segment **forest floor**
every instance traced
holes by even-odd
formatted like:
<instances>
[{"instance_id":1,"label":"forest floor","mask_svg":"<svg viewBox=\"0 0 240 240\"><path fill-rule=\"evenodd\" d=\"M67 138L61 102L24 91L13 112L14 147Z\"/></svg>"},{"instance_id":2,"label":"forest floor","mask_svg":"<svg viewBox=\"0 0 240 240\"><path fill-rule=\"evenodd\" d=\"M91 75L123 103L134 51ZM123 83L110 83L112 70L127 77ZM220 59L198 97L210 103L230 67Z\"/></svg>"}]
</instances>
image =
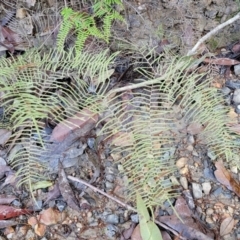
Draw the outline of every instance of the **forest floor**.
<instances>
[{"instance_id":1,"label":"forest floor","mask_svg":"<svg viewBox=\"0 0 240 240\"><path fill-rule=\"evenodd\" d=\"M0 157L0 177L1 183L0 194L0 239L34 239L48 240L72 239L87 240L102 239L141 240L137 213L124 207L107 197L79 182L70 181L66 176L72 176L90 183L97 188L125 203L126 199L124 194L127 180L125 175L121 173L122 166L119 161L120 155L111 153L111 149L103 144L95 151L96 135L102 126L87 125L87 129L77 142L65 142L65 159L62 166L55 172L51 174L54 184L34 192L37 202L33 202L28 192L16 186L15 177L15 171L7 162L8 151L5 147L7 129L0 129L1 142ZM164 240L177 239L220 239L229 240L240 239L240 190L239 186L240 172L234 164L230 166L224 159L218 159L213 152L204 145L198 144L196 135L201 131L192 125L192 131L178 144L176 163L177 170L170 180L178 187L178 196L170 199L154 209L156 219L163 224L160 228ZM191 0L172 0L127 1L123 0L124 8L121 12L125 19L125 23L115 22L112 28L113 37L108 47L112 53L119 50L119 39L130 42L137 46L147 46L151 49L155 48L158 54L163 53L166 46L176 55L184 56L195 44L201 37L223 22L237 14L240 9L240 2L231 0L205 0L201 1ZM29 49L40 47L50 49L56 46L56 36L61 19L56 10L64 6L64 1L44 0L40 1L28 0L9 1L2 0L0 4L0 54L2 58L8 58L12 54L16 57ZM224 101L230 112L226 115L230 122L236 121L235 132L239 134L238 118L240 98L240 83L238 79L240 73L238 61L240 57L240 20L224 28L202 45L198 58L203 52L214 57L214 61L202 64L209 72L209 77L213 78L212 85L224 94ZM125 84L130 81L134 82L134 75L129 66L130 58L122 53L119 65L122 69L112 73ZM78 11L91 6L86 0L86 5L72 1L68 1L70 7ZM61 191L63 187L68 189L68 196ZM20 39L24 39L24 43L14 44ZM181 218L175 215L176 210ZM58 166L53 164L51 168Z\"/></svg>"}]
</instances>

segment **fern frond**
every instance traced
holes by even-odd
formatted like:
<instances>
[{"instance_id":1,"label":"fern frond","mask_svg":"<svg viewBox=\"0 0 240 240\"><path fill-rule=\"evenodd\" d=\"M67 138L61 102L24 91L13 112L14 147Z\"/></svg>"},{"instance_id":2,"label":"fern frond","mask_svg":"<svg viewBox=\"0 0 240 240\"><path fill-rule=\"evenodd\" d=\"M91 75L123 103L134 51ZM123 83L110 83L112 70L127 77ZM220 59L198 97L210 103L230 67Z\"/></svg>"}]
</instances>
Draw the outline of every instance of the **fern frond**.
<instances>
[{"instance_id":1,"label":"fern frond","mask_svg":"<svg viewBox=\"0 0 240 240\"><path fill-rule=\"evenodd\" d=\"M227 119L225 118L227 110L221 97L215 88L210 87L211 79L204 77L195 71L189 72L188 70L192 64L192 59L185 57L181 58L169 56L154 56L154 52L143 49L137 49L134 54L139 54L140 61L135 63L135 70L140 74L140 78L145 80L140 83L130 86L133 89L141 88L143 90L133 90L130 97L123 101L125 92L118 95L110 102L110 106L106 112L105 124L102 131L108 137L113 137L113 151L122 154L121 162L129 181L128 194L129 198L133 200L136 198L136 194L139 193L148 207L161 204L174 195L171 188L171 183L168 177L174 170L174 164L175 152L181 139L187 137L184 133L189 125L195 123L202 124L204 130L196 136L200 143L205 145L215 153L217 157L223 157L228 161L236 161L235 152L239 148L239 144L235 143L231 132L227 126ZM118 93L121 89L112 90Z\"/></svg>"},{"instance_id":2,"label":"fern frond","mask_svg":"<svg viewBox=\"0 0 240 240\"><path fill-rule=\"evenodd\" d=\"M50 137L46 130L45 122L49 119L54 122L58 123L74 115L86 107L93 112L97 112L101 111L101 105L98 103L102 98L108 87L106 73L113 64L116 54L109 56L107 51L96 54L82 53L77 55L75 49L69 49L68 52L52 50L47 53L41 53L41 51L28 51L23 55L16 58L0 59L0 66L2 70L0 76L1 97L0 102L4 109L13 126L13 134L7 145L12 147L13 144L20 143L22 147L16 151L15 156L10 158L9 162L18 172L19 179L22 184L35 182L42 178L42 171L36 171L42 166L48 166L50 157L47 157L51 148ZM93 80L96 88L95 94L89 93L89 86ZM63 79L70 79L72 84L67 84Z\"/></svg>"}]
</instances>

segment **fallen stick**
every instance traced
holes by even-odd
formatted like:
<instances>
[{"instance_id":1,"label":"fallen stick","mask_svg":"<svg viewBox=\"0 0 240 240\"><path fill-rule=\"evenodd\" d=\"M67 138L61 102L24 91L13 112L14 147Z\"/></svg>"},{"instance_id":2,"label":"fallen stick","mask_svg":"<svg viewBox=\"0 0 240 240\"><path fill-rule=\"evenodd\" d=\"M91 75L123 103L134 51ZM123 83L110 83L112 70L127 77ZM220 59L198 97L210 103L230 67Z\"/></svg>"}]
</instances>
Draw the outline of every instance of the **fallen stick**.
<instances>
[{"instance_id":1,"label":"fallen stick","mask_svg":"<svg viewBox=\"0 0 240 240\"><path fill-rule=\"evenodd\" d=\"M239 19L240 19L240 13L237 14L237 15L232 18L231 18L225 22L219 25L212 30L201 38L200 38L196 44L192 49L188 51L187 56L190 56L196 54L196 52L198 48L202 43L215 34L220 30L226 26L234 22Z\"/></svg>"}]
</instances>

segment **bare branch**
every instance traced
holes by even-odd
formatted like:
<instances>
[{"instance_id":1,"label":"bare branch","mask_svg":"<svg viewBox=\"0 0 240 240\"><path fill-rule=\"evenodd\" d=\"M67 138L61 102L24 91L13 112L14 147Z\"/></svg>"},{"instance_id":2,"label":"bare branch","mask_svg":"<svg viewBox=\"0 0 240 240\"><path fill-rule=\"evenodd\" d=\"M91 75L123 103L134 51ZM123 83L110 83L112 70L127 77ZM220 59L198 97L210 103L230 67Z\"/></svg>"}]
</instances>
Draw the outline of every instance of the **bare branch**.
<instances>
[{"instance_id":1,"label":"bare branch","mask_svg":"<svg viewBox=\"0 0 240 240\"><path fill-rule=\"evenodd\" d=\"M196 44L187 54L187 56L193 55L197 52L196 51L201 44L209 38L215 34L220 30L226 26L234 22L239 19L240 19L240 13L237 14L237 15L223 23L219 25L215 28L205 35L200 39L199 40Z\"/></svg>"}]
</instances>

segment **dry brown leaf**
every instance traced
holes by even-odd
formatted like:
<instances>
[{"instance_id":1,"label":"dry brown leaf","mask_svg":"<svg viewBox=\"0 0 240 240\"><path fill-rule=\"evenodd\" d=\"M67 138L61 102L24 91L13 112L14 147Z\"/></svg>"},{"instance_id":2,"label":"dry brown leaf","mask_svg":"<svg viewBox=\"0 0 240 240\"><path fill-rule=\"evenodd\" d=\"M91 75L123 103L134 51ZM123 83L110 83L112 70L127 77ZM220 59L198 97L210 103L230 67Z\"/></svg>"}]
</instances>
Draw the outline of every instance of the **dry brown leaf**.
<instances>
[{"instance_id":1,"label":"dry brown leaf","mask_svg":"<svg viewBox=\"0 0 240 240\"><path fill-rule=\"evenodd\" d=\"M240 183L232 177L232 176L229 171L225 168L221 162L216 162L215 165L217 169L214 173L217 180L224 185L230 190L234 192L240 197Z\"/></svg>"},{"instance_id":2,"label":"dry brown leaf","mask_svg":"<svg viewBox=\"0 0 240 240\"><path fill-rule=\"evenodd\" d=\"M119 132L113 136L112 139L112 144L116 146L126 147L127 146L132 146L134 142L133 134L130 132Z\"/></svg>"},{"instance_id":3,"label":"dry brown leaf","mask_svg":"<svg viewBox=\"0 0 240 240\"><path fill-rule=\"evenodd\" d=\"M187 133L192 134L190 135L195 135L201 133L204 129L203 125L199 123L192 123L188 125L187 129Z\"/></svg>"},{"instance_id":4,"label":"dry brown leaf","mask_svg":"<svg viewBox=\"0 0 240 240\"><path fill-rule=\"evenodd\" d=\"M44 235L46 231L46 227L47 229L46 225L39 223L40 224L36 224L34 228L35 233L39 236L41 237L44 236Z\"/></svg>"},{"instance_id":5,"label":"dry brown leaf","mask_svg":"<svg viewBox=\"0 0 240 240\"><path fill-rule=\"evenodd\" d=\"M131 240L143 240L141 236L140 229L140 225L138 224L133 231L132 235L131 236Z\"/></svg>"},{"instance_id":6,"label":"dry brown leaf","mask_svg":"<svg viewBox=\"0 0 240 240\"><path fill-rule=\"evenodd\" d=\"M31 216L33 217L28 218L28 224L32 226L33 228L37 223L38 225L38 221L35 216Z\"/></svg>"},{"instance_id":7,"label":"dry brown leaf","mask_svg":"<svg viewBox=\"0 0 240 240\"><path fill-rule=\"evenodd\" d=\"M12 134L12 132L6 129L0 129L0 145L3 145L8 141Z\"/></svg>"},{"instance_id":8,"label":"dry brown leaf","mask_svg":"<svg viewBox=\"0 0 240 240\"><path fill-rule=\"evenodd\" d=\"M232 217L229 217L225 218L222 222L220 226L220 236L222 236L226 235L231 232L235 225L235 222L233 218Z\"/></svg>"},{"instance_id":9,"label":"dry brown leaf","mask_svg":"<svg viewBox=\"0 0 240 240\"><path fill-rule=\"evenodd\" d=\"M55 224L59 222L64 220L65 217L63 213L59 212L59 211L52 208L48 208L48 209L41 211L41 213L39 215L39 222L44 224L46 225L50 225Z\"/></svg>"},{"instance_id":10,"label":"dry brown leaf","mask_svg":"<svg viewBox=\"0 0 240 240\"><path fill-rule=\"evenodd\" d=\"M236 60L227 58L219 58L215 59L205 58L204 62L207 63L221 65L230 66L238 64L240 64L240 62Z\"/></svg>"},{"instance_id":11,"label":"dry brown leaf","mask_svg":"<svg viewBox=\"0 0 240 240\"><path fill-rule=\"evenodd\" d=\"M61 142L73 131L79 128L83 130L82 131L81 135L85 135L93 126L98 120L98 114L92 112L85 108L80 112L58 124L54 129L51 136L51 141Z\"/></svg>"}]
</instances>

